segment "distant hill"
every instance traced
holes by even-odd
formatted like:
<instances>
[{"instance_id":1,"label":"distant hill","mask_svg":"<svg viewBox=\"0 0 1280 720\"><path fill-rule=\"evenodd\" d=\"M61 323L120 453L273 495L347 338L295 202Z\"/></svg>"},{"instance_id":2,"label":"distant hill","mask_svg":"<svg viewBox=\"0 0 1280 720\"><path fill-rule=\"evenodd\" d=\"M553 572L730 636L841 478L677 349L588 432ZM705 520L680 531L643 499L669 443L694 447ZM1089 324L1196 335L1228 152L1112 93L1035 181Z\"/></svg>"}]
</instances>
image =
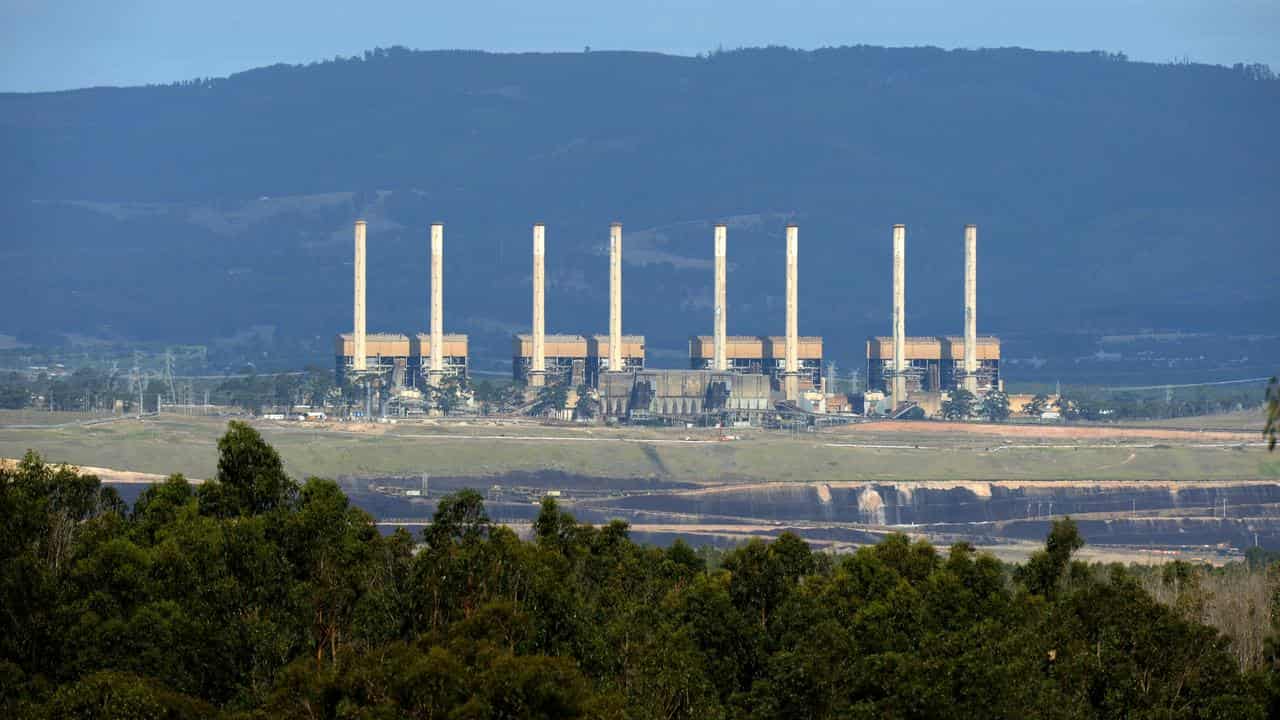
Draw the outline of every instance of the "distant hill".
<instances>
[{"instance_id":1,"label":"distant hill","mask_svg":"<svg viewBox=\"0 0 1280 720\"><path fill-rule=\"evenodd\" d=\"M528 325L530 224L548 223L549 330L581 332L606 328L607 223L626 224L625 329L647 335L657 364L678 365L686 336L710 331L710 225L730 221L729 332L750 334L782 331L782 225L791 220L801 225L801 331L827 336L830 356L854 362L866 335L889 330L890 225L908 225L908 333L960 331L962 224L980 224L980 331L1010 335L1164 327L1275 331L1280 298L1274 242L1280 234L1280 83L1247 68L1135 63L1101 53L851 47L804 52L780 48L742 50L695 58L644 53L504 54L378 50L357 59L253 70L224 79L150 87L0 95L0 219L4 220L0 332L35 339L56 332L204 343L268 324L284 337L324 338L350 326L350 225L357 216L370 219L370 329L425 329L428 223L446 222L446 329L472 333L477 353L499 366L509 354L507 335Z\"/></svg>"}]
</instances>

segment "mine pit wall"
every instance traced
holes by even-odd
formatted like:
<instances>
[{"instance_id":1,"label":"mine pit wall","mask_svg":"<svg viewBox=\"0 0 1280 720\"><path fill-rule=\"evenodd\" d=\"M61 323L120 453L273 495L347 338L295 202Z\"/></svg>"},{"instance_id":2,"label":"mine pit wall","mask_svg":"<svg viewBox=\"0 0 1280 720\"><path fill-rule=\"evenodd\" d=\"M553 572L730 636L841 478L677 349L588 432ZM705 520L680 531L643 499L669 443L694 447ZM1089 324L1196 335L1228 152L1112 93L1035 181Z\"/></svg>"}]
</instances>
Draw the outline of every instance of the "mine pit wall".
<instances>
[{"instance_id":1,"label":"mine pit wall","mask_svg":"<svg viewBox=\"0 0 1280 720\"><path fill-rule=\"evenodd\" d=\"M923 525L1024 520L1066 515L1156 513L1213 516L1226 500L1227 516L1274 517L1280 523L1280 483L1200 484L1152 482L1148 483L1002 483L916 484L912 483L822 484L775 484L713 490L630 496L607 501L612 508L711 516L749 518L771 521L807 521L889 525Z\"/></svg>"},{"instance_id":2,"label":"mine pit wall","mask_svg":"<svg viewBox=\"0 0 1280 720\"><path fill-rule=\"evenodd\" d=\"M1242 550L1256 543L1270 549L1280 549L1280 482L1215 483L1034 481L859 483L760 483L702 489L686 483L670 483L654 478L608 479L542 471L491 478L431 478L432 498L390 496L370 491L375 484L413 484L414 478L344 478L341 483L354 502L378 518L429 519L441 495L469 486L486 495L486 509L496 522L529 524L540 511L536 500L544 491L563 491L562 506L582 523L603 524L618 518L632 524L635 539L665 545L679 537L701 544L735 544L753 536L770 536L789 529L818 544L874 544L885 532L901 531L929 537L940 546L963 539L978 544L1043 541L1053 519L1072 515L1089 544L1160 547L1228 544ZM496 497L490 488L503 487Z\"/></svg>"},{"instance_id":3,"label":"mine pit wall","mask_svg":"<svg viewBox=\"0 0 1280 720\"><path fill-rule=\"evenodd\" d=\"M1101 520L1075 519L1081 533L1091 546L1174 547L1228 545L1240 550L1256 544L1267 549L1280 549L1280 517L1221 518L1205 517L1183 518L1144 518L1138 517ZM949 534L966 537L977 543L1019 540L1041 543L1048 534L1052 519L973 524L943 524L927 526L928 533Z\"/></svg>"}]
</instances>

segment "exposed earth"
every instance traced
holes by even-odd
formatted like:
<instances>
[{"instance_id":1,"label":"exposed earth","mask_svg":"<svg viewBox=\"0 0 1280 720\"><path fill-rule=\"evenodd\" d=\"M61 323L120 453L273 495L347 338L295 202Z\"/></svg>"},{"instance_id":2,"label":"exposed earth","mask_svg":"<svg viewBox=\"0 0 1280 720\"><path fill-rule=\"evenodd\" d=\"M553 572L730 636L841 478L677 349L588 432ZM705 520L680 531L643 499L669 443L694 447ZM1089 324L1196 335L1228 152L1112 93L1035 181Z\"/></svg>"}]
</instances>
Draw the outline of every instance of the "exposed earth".
<instances>
[{"instance_id":1,"label":"exposed earth","mask_svg":"<svg viewBox=\"0 0 1280 720\"><path fill-rule=\"evenodd\" d=\"M421 528L441 495L468 486L482 491L492 517L522 529L536 516L539 499L549 492L580 519L595 522L624 518L638 539L663 544L680 537L696 544L731 544L792 529L823 548L842 549L873 541L887 532L908 532L944 544L964 539L1013 560L1036 548L1054 517L1076 517L1097 558L1149 562L1179 557L1221 562L1254 543L1280 549L1280 457L1267 453L1257 426L1226 416L1205 418L1199 427L891 422L870 422L794 435L753 429L616 428L548 425L514 420L435 421L383 424L253 422L297 476L335 476L355 501L386 527ZM227 419L167 415L159 419L77 419L70 423L9 422L0 414L0 457L16 458L31 447L51 461L78 464L116 486L129 500L170 471L202 479L216 473L216 440ZM424 474L429 476L427 496L415 496Z\"/></svg>"}]
</instances>

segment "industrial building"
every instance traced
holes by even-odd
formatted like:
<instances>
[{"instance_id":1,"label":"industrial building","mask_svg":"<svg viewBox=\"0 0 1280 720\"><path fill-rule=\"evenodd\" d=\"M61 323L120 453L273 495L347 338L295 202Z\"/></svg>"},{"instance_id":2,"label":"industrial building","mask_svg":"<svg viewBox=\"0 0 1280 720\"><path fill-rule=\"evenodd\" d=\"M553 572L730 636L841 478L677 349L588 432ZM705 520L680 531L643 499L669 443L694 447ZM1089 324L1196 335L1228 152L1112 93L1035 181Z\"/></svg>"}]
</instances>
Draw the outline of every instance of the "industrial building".
<instances>
[{"instance_id":1,"label":"industrial building","mask_svg":"<svg viewBox=\"0 0 1280 720\"><path fill-rule=\"evenodd\" d=\"M890 397L889 412L895 414L912 405L911 393L940 394L929 401L937 400L942 392L963 389L978 395L1000 387L1000 343L997 337L978 337L977 332L977 226L968 224L964 229L964 270L963 337L908 337L905 332L905 278L906 230L903 224L893 226L892 295L892 336L874 337L867 341L867 364L868 390L882 392Z\"/></svg>"},{"instance_id":2,"label":"industrial building","mask_svg":"<svg viewBox=\"0 0 1280 720\"><path fill-rule=\"evenodd\" d=\"M567 384L575 387L587 381L588 341L583 335L554 334L543 336L543 372L547 383ZM531 384L532 371L534 367L534 338L532 334L523 333L513 336L512 359L512 377L515 382Z\"/></svg>"},{"instance_id":3,"label":"industrial building","mask_svg":"<svg viewBox=\"0 0 1280 720\"><path fill-rule=\"evenodd\" d=\"M593 335L587 339L587 382L593 386L598 386L600 377L612 369L611 362L616 362L619 369L623 373L645 369L645 338L641 335L619 335L618 350L616 356L612 351L611 337L606 335Z\"/></svg>"},{"instance_id":4,"label":"industrial building","mask_svg":"<svg viewBox=\"0 0 1280 720\"><path fill-rule=\"evenodd\" d=\"M913 336L904 339L905 362L904 379L906 393L950 391L964 386L964 338L955 336ZM894 364L894 343L892 337L874 337L867 340L867 389L889 393ZM986 392L999 386L1000 340L992 336L976 337L978 367L975 374L977 392Z\"/></svg>"},{"instance_id":5,"label":"industrial building","mask_svg":"<svg viewBox=\"0 0 1280 720\"><path fill-rule=\"evenodd\" d=\"M466 334L448 333L441 334L442 346L440 369L440 377L462 376L469 377L469 339ZM432 335L423 333L417 333L410 348L416 360L416 366L420 375L429 376L431 372L432 352Z\"/></svg>"},{"instance_id":6,"label":"industrial building","mask_svg":"<svg viewBox=\"0 0 1280 720\"><path fill-rule=\"evenodd\" d=\"M727 336L724 341L725 371L743 374L762 374L771 377L775 389L781 389L781 375L785 367L785 336ZM823 339L816 336L799 336L797 340L797 359L800 372L799 382L801 391L820 389L823 363ZM714 369L715 351L714 336L694 336L689 339L689 367L696 370L705 369Z\"/></svg>"},{"instance_id":7,"label":"industrial building","mask_svg":"<svg viewBox=\"0 0 1280 720\"><path fill-rule=\"evenodd\" d=\"M370 333L364 335L364 356L363 369L372 370L388 377L394 376L398 377L401 385L416 386L415 380L417 373L410 371L411 355L411 345L409 336L395 333ZM337 335L335 345L335 369L336 381L340 386L348 381L348 370L357 364L354 361L355 336L350 332Z\"/></svg>"},{"instance_id":8,"label":"industrial building","mask_svg":"<svg viewBox=\"0 0 1280 720\"><path fill-rule=\"evenodd\" d=\"M770 378L762 374L743 374L705 370L649 370L619 373L602 373L598 390L604 415L632 421L667 420L696 420L712 416L725 421L756 419L772 408Z\"/></svg>"},{"instance_id":9,"label":"industrial building","mask_svg":"<svg viewBox=\"0 0 1280 720\"><path fill-rule=\"evenodd\" d=\"M358 219L354 225L353 286L353 332L338 334L335 345L335 376L339 384L352 383L364 387L366 414L373 414L375 396L387 391L394 393L408 389L422 389L438 385L447 377L469 375L468 336L461 334L445 334L443 330L443 224L435 223L430 228L430 265L429 334L366 333L366 222Z\"/></svg>"},{"instance_id":10,"label":"industrial building","mask_svg":"<svg viewBox=\"0 0 1280 720\"><path fill-rule=\"evenodd\" d=\"M535 389L546 384L590 385L599 391L605 417L634 419L719 417L758 418L761 413L825 413L823 337L799 335L798 284L798 226L786 226L783 262L785 286L784 335L732 336L727 334L727 226L715 225L713 234L714 288L712 334L690 336L688 370L647 369L645 337L622 332L622 225L614 222L609 229L609 325L605 335L546 334L545 281L546 229L541 223L533 225L531 331L512 338L512 378ZM892 336L868 338L866 351L868 390L892 396L880 411L897 413L904 408L933 402L921 396L963 388L979 394L1001 387L999 338L977 336L977 226L965 226L964 324L962 336L907 337L905 331L905 225L893 226ZM365 333L365 222L355 225L354 298L353 332L337 336L334 367L339 381L363 385L368 396L386 389L436 389L446 377L469 374L468 336L443 333L443 224L430 226L429 334Z\"/></svg>"},{"instance_id":11,"label":"industrial building","mask_svg":"<svg viewBox=\"0 0 1280 720\"><path fill-rule=\"evenodd\" d=\"M543 375L547 383L567 383L573 386L585 383L595 386L601 374L608 371L610 359L609 350L611 344L607 335L584 335L554 334L543 336ZM535 361L533 334L518 334L513 337L512 376L515 381L537 386L533 381ZM623 372L645 369L645 337L637 335L624 335L621 339L621 359Z\"/></svg>"},{"instance_id":12,"label":"industrial building","mask_svg":"<svg viewBox=\"0 0 1280 720\"><path fill-rule=\"evenodd\" d=\"M396 333L370 333L365 335L365 370L377 373L389 382L390 387L411 387L422 388L426 386L424 370L430 368L431 336L420 332L413 336ZM461 334L445 334L443 338L443 376L468 375L468 336ZM354 364L354 337L352 333L341 333L335 339L335 373L339 385L347 381L347 372Z\"/></svg>"}]
</instances>

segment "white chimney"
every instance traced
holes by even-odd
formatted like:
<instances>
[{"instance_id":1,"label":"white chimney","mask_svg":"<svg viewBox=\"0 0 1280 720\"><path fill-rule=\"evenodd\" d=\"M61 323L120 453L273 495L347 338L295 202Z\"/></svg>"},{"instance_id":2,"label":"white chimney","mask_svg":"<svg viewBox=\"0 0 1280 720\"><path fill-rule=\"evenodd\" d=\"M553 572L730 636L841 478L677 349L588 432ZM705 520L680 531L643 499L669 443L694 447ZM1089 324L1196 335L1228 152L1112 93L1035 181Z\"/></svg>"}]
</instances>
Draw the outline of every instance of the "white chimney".
<instances>
[{"instance_id":1,"label":"white chimney","mask_svg":"<svg viewBox=\"0 0 1280 720\"><path fill-rule=\"evenodd\" d=\"M367 369L366 330L366 221L357 219L354 226L354 301L352 370L363 371Z\"/></svg>"},{"instance_id":2,"label":"white chimney","mask_svg":"<svg viewBox=\"0 0 1280 720\"><path fill-rule=\"evenodd\" d=\"M798 227L794 224L789 224L786 228L786 273L784 389L787 401L799 401L798 327Z\"/></svg>"},{"instance_id":3,"label":"white chimney","mask_svg":"<svg viewBox=\"0 0 1280 720\"><path fill-rule=\"evenodd\" d=\"M714 348L713 369L722 372L727 370L726 345L726 261L727 229L724 224L717 224L714 229L714 281L715 285L713 338Z\"/></svg>"},{"instance_id":4,"label":"white chimney","mask_svg":"<svg viewBox=\"0 0 1280 720\"><path fill-rule=\"evenodd\" d=\"M964 359L963 363L964 377L963 388L971 392L976 392L978 388L977 377L978 364L977 355L977 304L976 300L977 286L977 226L970 224L965 227L964 346Z\"/></svg>"},{"instance_id":5,"label":"white chimney","mask_svg":"<svg viewBox=\"0 0 1280 720\"><path fill-rule=\"evenodd\" d=\"M622 224L614 221L610 229L610 307L609 330L609 371L623 371L622 348Z\"/></svg>"},{"instance_id":6,"label":"white chimney","mask_svg":"<svg viewBox=\"0 0 1280 720\"><path fill-rule=\"evenodd\" d=\"M431 225L431 264L430 329L430 378L433 383L438 383L444 374L443 353L443 224L436 223Z\"/></svg>"},{"instance_id":7,"label":"white chimney","mask_svg":"<svg viewBox=\"0 0 1280 720\"><path fill-rule=\"evenodd\" d=\"M906 364L905 351L905 225L898 224L893 226L893 308L892 313L893 335L893 367L891 392L894 411L906 400L905 377Z\"/></svg>"},{"instance_id":8,"label":"white chimney","mask_svg":"<svg viewBox=\"0 0 1280 720\"><path fill-rule=\"evenodd\" d=\"M544 385L545 375L545 341L544 288L545 268L544 264L545 250L545 226L540 223L533 226L533 273L532 277L533 293L532 338L532 361L529 376L529 384L536 387Z\"/></svg>"}]
</instances>

